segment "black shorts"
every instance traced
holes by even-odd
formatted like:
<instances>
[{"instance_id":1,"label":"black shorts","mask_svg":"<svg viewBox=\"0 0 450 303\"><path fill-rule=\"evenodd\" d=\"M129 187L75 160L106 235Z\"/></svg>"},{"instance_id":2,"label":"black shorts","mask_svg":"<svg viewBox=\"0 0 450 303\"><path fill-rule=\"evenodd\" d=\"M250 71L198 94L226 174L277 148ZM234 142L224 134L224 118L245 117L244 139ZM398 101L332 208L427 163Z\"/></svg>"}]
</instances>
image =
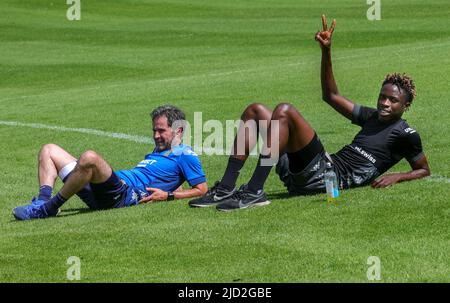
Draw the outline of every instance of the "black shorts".
<instances>
[{"instance_id":1,"label":"black shorts","mask_svg":"<svg viewBox=\"0 0 450 303\"><path fill-rule=\"evenodd\" d=\"M126 201L130 195L130 188L123 182L119 179L117 175L113 172L111 176L108 180L103 183L98 184L90 183L85 186L82 190L77 193L77 195L90 209L95 210L108 209L122 207L126 206ZM70 175L70 174L64 179L64 183Z\"/></svg>"},{"instance_id":2,"label":"black shorts","mask_svg":"<svg viewBox=\"0 0 450 303\"><path fill-rule=\"evenodd\" d=\"M325 151L322 144L316 134L311 142L304 149L292 154L283 153L281 156L276 167L276 172L288 191L292 195L308 195L326 192L325 184L323 180L323 176L326 169L326 162L332 162L330 157ZM306 165L302 165L301 169L296 173L295 167L290 166L290 158L292 162L304 163L306 160ZM301 158L301 161L295 161Z\"/></svg>"}]
</instances>

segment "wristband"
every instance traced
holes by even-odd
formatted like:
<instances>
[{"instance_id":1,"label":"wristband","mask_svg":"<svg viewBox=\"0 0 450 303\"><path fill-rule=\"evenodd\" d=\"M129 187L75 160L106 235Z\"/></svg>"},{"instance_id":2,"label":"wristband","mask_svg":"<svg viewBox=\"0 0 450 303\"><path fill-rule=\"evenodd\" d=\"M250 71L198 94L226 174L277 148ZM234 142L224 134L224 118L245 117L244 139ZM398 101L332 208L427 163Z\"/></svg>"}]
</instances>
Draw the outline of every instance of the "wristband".
<instances>
[{"instance_id":1,"label":"wristband","mask_svg":"<svg viewBox=\"0 0 450 303\"><path fill-rule=\"evenodd\" d=\"M174 194L172 191L169 191L168 194L167 201L171 201L175 199Z\"/></svg>"}]
</instances>

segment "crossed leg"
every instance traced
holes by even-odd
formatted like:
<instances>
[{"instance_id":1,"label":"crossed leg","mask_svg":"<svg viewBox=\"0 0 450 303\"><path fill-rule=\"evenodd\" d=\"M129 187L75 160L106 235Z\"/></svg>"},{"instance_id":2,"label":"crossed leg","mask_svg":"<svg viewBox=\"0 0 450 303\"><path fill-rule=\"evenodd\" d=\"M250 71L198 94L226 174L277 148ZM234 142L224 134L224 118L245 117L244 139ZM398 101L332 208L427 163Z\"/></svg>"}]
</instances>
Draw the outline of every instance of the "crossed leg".
<instances>
[{"instance_id":1,"label":"crossed leg","mask_svg":"<svg viewBox=\"0 0 450 303\"><path fill-rule=\"evenodd\" d=\"M77 161L76 165L60 191L61 196L67 199L80 191L88 183L102 183L108 180L112 173L112 170L109 164L99 155L93 151L87 151L82 154L78 160L58 145L52 144L46 144L40 149L38 160L38 168L39 182L40 186L46 185L53 188L55 181L62 169L68 165Z\"/></svg>"},{"instance_id":2,"label":"crossed leg","mask_svg":"<svg viewBox=\"0 0 450 303\"><path fill-rule=\"evenodd\" d=\"M87 151L82 154L78 160L60 147L54 144L46 144L41 148L38 158L38 175L40 187L39 191L39 195L37 199L33 199L31 204L17 207L13 211L13 215L19 220L26 220L44 218L57 215L60 207L71 197L77 193L90 208L95 208L99 207L108 208L112 207L111 200L111 195L122 195L126 188L119 178L114 174L109 164L93 151ZM58 175L66 182L61 189L55 196L51 197L54 184ZM101 204L95 205L96 194L106 197L100 200ZM95 184L96 190L91 190L86 185L89 183L93 188Z\"/></svg>"},{"instance_id":3,"label":"crossed leg","mask_svg":"<svg viewBox=\"0 0 450 303\"><path fill-rule=\"evenodd\" d=\"M54 144L45 144L41 149L38 156L38 175L40 187L46 185L53 188L55 181L62 169L68 165L77 161L77 159L70 154L59 146Z\"/></svg>"},{"instance_id":4,"label":"crossed leg","mask_svg":"<svg viewBox=\"0 0 450 303\"><path fill-rule=\"evenodd\" d=\"M86 184L91 183L97 184L106 182L110 178L112 174L112 170L109 164L99 155L95 151L88 150L81 155L79 159L77 164L71 174L67 179L64 185L60 191L60 195L65 198L68 199L75 194L84 188Z\"/></svg>"}]
</instances>

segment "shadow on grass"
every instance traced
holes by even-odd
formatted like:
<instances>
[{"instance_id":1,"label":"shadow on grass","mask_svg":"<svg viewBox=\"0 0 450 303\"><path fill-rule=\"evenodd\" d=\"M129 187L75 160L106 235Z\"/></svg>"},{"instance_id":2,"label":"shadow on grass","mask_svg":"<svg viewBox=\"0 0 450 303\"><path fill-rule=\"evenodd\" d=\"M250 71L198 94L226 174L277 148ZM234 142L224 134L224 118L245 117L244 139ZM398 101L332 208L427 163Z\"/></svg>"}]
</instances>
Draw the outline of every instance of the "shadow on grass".
<instances>
[{"instance_id":1,"label":"shadow on grass","mask_svg":"<svg viewBox=\"0 0 450 303\"><path fill-rule=\"evenodd\" d=\"M285 199L295 198L296 196L289 195L289 193L287 192L274 192L276 193L271 193L267 194L267 198L270 200L274 200Z\"/></svg>"},{"instance_id":2,"label":"shadow on grass","mask_svg":"<svg viewBox=\"0 0 450 303\"><path fill-rule=\"evenodd\" d=\"M94 210L87 208L72 208L70 209L65 209L60 212L57 217L66 217L70 216L77 215L94 212L96 210Z\"/></svg>"},{"instance_id":3,"label":"shadow on grass","mask_svg":"<svg viewBox=\"0 0 450 303\"><path fill-rule=\"evenodd\" d=\"M55 219L68 217L73 216L78 216L94 212L103 211L107 211L111 209L99 210L93 210L86 207L87 208L76 208L64 209L59 212L57 216L53 216L45 219ZM13 217L13 219L8 223L18 222L23 220L18 220ZM29 220L24 220L27 221Z\"/></svg>"},{"instance_id":4,"label":"shadow on grass","mask_svg":"<svg viewBox=\"0 0 450 303\"><path fill-rule=\"evenodd\" d=\"M95 211L88 208L74 208L70 209L66 209L62 210L61 211L56 217L50 217L45 219L53 219L58 218L67 217L75 215L79 215L92 212ZM13 217L13 219L9 223L22 221L24 220L18 220Z\"/></svg>"},{"instance_id":5,"label":"shadow on grass","mask_svg":"<svg viewBox=\"0 0 450 303\"><path fill-rule=\"evenodd\" d=\"M291 199L308 198L308 201L313 202L323 202L323 196L322 194L302 195L292 195L287 192L277 192L273 193L267 194L268 199L271 200L286 200Z\"/></svg>"}]
</instances>

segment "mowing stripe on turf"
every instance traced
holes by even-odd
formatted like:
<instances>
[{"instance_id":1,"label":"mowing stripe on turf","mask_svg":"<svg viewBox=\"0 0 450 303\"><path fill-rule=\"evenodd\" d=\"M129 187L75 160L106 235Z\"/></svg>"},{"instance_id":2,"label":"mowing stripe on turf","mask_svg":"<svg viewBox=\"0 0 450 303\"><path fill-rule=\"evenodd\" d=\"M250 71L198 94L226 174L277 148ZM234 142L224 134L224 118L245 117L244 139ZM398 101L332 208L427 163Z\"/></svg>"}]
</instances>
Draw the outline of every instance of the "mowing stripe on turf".
<instances>
[{"instance_id":1,"label":"mowing stripe on turf","mask_svg":"<svg viewBox=\"0 0 450 303\"><path fill-rule=\"evenodd\" d=\"M0 125L15 127L25 127L37 129L43 129L59 131L64 132L73 132L112 138L118 139L125 140L137 143L150 144L154 144L153 139L149 137L112 132L108 132L94 129L82 128L71 128L59 126L48 125L36 123L26 123L14 121L6 121L0 120ZM436 175L431 175L433 176L426 177L425 180L430 182L445 183L450 183L450 178L444 176ZM214 153L224 155L225 153L223 149L214 149L202 148L203 151L208 154L212 154Z\"/></svg>"},{"instance_id":2,"label":"mowing stripe on turf","mask_svg":"<svg viewBox=\"0 0 450 303\"><path fill-rule=\"evenodd\" d=\"M223 77L241 73L255 73L270 70L312 64L317 64L320 59L319 55L315 60L308 60L292 63L276 64L267 66L221 72L216 72L168 78L160 79L146 79L138 81L134 80L129 82L123 82L97 86L86 87L75 89L60 91L51 91L47 93L26 95L11 97L0 99L0 102L7 101L48 96L54 94L71 95L78 91L83 92L90 90L108 89L127 86L136 84L138 82L146 84L163 82L172 82L196 79L198 78ZM432 41L432 45L428 44L414 47L409 47L403 46L399 48L383 47L378 47L373 49L380 49L380 51L387 51L389 54L400 55L404 52L418 51L423 50L429 50L435 48L450 46L450 42L440 42ZM343 56L337 56L333 58L333 62L337 62L343 60L368 57L367 53L364 49L361 53ZM380 53L376 53L378 57Z\"/></svg>"}]
</instances>

